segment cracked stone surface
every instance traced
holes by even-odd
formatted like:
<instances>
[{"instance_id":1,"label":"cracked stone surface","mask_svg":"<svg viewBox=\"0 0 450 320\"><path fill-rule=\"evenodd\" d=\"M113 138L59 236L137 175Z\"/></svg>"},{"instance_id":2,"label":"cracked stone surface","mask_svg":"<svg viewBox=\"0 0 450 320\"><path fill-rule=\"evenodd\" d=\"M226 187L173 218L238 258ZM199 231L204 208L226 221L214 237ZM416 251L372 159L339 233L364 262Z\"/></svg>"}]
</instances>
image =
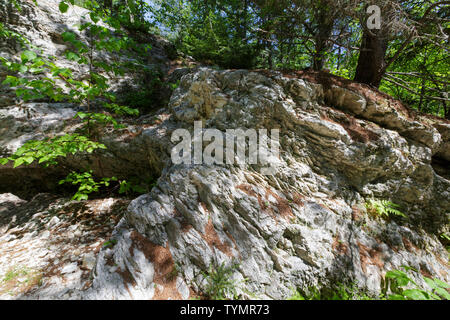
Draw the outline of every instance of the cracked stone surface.
<instances>
[{"instance_id":1,"label":"cracked stone surface","mask_svg":"<svg viewBox=\"0 0 450 320\"><path fill-rule=\"evenodd\" d=\"M216 128L223 131L229 128L279 128L281 151L276 174L269 176L260 175L258 165L167 165L152 192L132 201L125 216L114 230L115 247L99 251L92 287L83 294L83 298L92 299L188 298L188 289L173 290L178 287L190 287L195 293L204 290L205 280L201 274L211 266L239 264L232 277L239 283L239 297L244 298L287 298L292 292L292 287L325 286L338 281L356 281L360 287L378 293L385 271L409 265L426 275L449 281L448 254L436 236L448 228L450 181L435 172L431 164L432 158L446 141L435 128L435 123L409 118L393 107L388 112L391 120L380 121L378 113L358 117L358 107L388 108L388 102L367 100L361 94L342 91L345 99L336 94L332 99L321 85L275 73L268 75L243 70L221 71L203 68L194 73L183 76L179 88L174 92L169 107L173 116L168 120L192 131L192 121L203 120L205 128ZM389 199L401 205L408 218L382 219L366 211L365 202L369 198ZM173 269L182 270L173 278ZM413 127L423 133L416 136Z\"/></svg>"},{"instance_id":2,"label":"cracked stone surface","mask_svg":"<svg viewBox=\"0 0 450 320\"><path fill-rule=\"evenodd\" d=\"M71 201L48 194L39 194L29 201L25 201L11 194L0 194L0 299L53 299L80 298L80 292L90 287L92 282L92 276L91 272L94 266L96 254L102 246L108 246L108 240L114 227L123 215L130 200L110 199L91 200L82 202Z\"/></svg>"},{"instance_id":3,"label":"cracked stone surface","mask_svg":"<svg viewBox=\"0 0 450 320\"><path fill-rule=\"evenodd\" d=\"M173 92L168 107L159 111L157 116L144 116L120 132L105 131L99 138L109 149L96 158L82 157L68 158L65 164L74 167L90 164L95 173L105 176L154 175L161 176L152 191L132 201L111 198L76 202L42 193L25 200L2 189L0 196L0 299L188 299L200 296L208 284L203 275L211 268L236 266L232 275L240 299L283 299L292 295L292 288L323 287L340 282L356 282L360 288L377 293L385 272L406 265L416 268L423 275L449 281L448 253L438 236L449 231L450 197L450 124L446 121L411 113L391 99L371 90L313 80L275 72L198 68L177 72L181 78L179 87ZM169 158L174 144L170 138L175 129L184 128L192 133L194 121L201 121L204 128L214 128L224 132L228 129L279 129L281 155L272 161L276 169L274 175L262 175L260 165L173 165ZM78 106L34 101L17 105L9 89L0 87L0 156L12 152L26 141L76 129L70 122ZM34 38L47 54L57 54L64 49L57 36L61 24L50 1L42 0L42 9L34 10L31 2L24 6L24 18L10 13L4 1L0 3L0 18L4 17L8 24ZM44 186L55 182L46 179L61 172L46 172L37 167L18 167L0 166L0 187L22 186L35 181ZM371 198L388 199L399 205L408 218L394 217L385 220L366 209L365 202ZM14 56L19 50L9 43L2 55ZM160 45L155 59L164 60L164 45ZM80 15L75 15L64 23L79 22ZM49 38L38 39L44 29ZM4 75L0 69L0 81Z\"/></svg>"}]
</instances>

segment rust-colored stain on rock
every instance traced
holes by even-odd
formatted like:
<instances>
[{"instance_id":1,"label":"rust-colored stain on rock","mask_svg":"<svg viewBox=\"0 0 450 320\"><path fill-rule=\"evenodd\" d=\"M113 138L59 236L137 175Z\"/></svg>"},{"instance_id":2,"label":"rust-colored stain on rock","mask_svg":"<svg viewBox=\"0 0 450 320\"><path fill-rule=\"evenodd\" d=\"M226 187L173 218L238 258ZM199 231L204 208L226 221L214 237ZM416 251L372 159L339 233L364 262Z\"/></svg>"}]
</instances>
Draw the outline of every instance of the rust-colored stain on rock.
<instances>
[{"instance_id":1,"label":"rust-colored stain on rock","mask_svg":"<svg viewBox=\"0 0 450 320\"><path fill-rule=\"evenodd\" d=\"M377 248L370 248L358 242L357 244L359 248L361 266L364 273L368 272L367 271L367 266L370 265L374 265L381 269L384 267L384 257L382 252Z\"/></svg>"},{"instance_id":2,"label":"rust-colored stain on rock","mask_svg":"<svg viewBox=\"0 0 450 320\"><path fill-rule=\"evenodd\" d=\"M153 281L156 285L155 291L154 300L165 300L172 299L181 300L182 298L176 286L176 273L175 264L167 242L166 247L155 244L150 241L137 231L132 231L131 238L136 248L142 252L145 256L153 265L155 272ZM130 251L135 249L130 248Z\"/></svg>"}]
</instances>

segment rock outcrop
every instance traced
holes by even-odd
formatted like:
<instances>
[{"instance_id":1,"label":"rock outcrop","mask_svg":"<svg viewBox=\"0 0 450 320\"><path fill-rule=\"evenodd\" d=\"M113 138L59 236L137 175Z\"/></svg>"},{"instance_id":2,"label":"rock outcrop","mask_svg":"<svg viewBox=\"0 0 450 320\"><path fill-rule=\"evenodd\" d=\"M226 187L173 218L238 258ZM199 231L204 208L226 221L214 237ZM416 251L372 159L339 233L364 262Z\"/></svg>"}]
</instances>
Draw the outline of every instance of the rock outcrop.
<instances>
[{"instance_id":1,"label":"rock outcrop","mask_svg":"<svg viewBox=\"0 0 450 320\"><path fill-rule=\"evenodd\" d=\"M227 129L280 128L280 155L274 175L261 175L256 165L167 165L152 192L131 202L127 214L115 229L113 237L118 244L99 253L93 286L86 294L86 298L158 298L186 299L205 289L204 272L215 266L239 264L233 275L242 298L285 298L292 293L292 288L319 287L338 282L355 281L361 287L377 293L385 271L406 265L414 267L424 274L449 281L447 252L436 236L448 227L450 181L436 173L431 165L432 159L448 141L435 127L448 127L447 123L436 120L412 119L390 105L387 99L373 100L358 92L340 88L325 89L322 85L276 73L265 74L243 70L222 71L203 68L182 77L180 86L173 94L169 105L172 116L166 121L178 123L174 127L192 129L194 120L202 120L205 128ZM408 218L383 220L368 213L364 204L369 198L388 199L401 205Z\"/></svg>"},{"instance_id":2,"label":"rock outcrop","mask_svg":"<svg viewBox=\"0 0 450 320\"><path fill-rule=\"evenodd\" d=\"M293 288L324 287L340 282L356 282L359 287L374 293L379 292L385 272L405 265L413 267L425 275L450 281L448 255L438 236L447 231L450 208L450 124L446 121L414 114L391 99L371 90L272 72L194 68L175 71L181 78L179 86L172 94L168 107L159 111L158 117L145 115L122 131L105 131L99 138L109 149L95 157L68 158L66 164L75 167L88 165L103 176L159 175L158 182L151 192L133 200L115 228L107 245L98 247L95 265L91 256L78 264L92 266L92 282L77 282L61 296L50 286L47 291L33 292L34 298L115 299L188 299L202 294L207 288L206 273L219 267L230 268L239 299L283 299L291 296ZM173 164L170 155L176 143L170 138L176 129L187 129L193 137L194 121L202 121L203 128L216 129L224 134L229 129L280 129L280 157L270 159L274 173L265 175L260 164ZM0 154L10 154L26 141L75 130L77 126L70 122L78 106L38 101L18 105L7 87L2 87L0 107ZM56 25L69 25L78 15L73 11L64 22L47 1L40 1L44 9L36 9L26 2L22 15L11 15L3 1L0 5L0 18L27 35L50 55L60 56L64 50ZM10 167L0 167L1 192L10 192L31 180L42 183L50 175L62 174L58 168L48 172L37 167ZM32 224L41 219L41 214L33 215L32 209L38 198L27 202L7 193L0 198L0 214L7 220L23 211ZM407 218L395 217L383 219L366 208L368 199L387 199L400 205ZM11 228L5 227L0 242L18 241L10 238ZM77 204L69 203L56 206L62 212ZM10 57L18 52L18 48L2 51ZM164 57L162 45L155 55ZM64 66L79 68L62 59ZM44 215L50 216L47 205Z\"/></svg>"}]
</instances>

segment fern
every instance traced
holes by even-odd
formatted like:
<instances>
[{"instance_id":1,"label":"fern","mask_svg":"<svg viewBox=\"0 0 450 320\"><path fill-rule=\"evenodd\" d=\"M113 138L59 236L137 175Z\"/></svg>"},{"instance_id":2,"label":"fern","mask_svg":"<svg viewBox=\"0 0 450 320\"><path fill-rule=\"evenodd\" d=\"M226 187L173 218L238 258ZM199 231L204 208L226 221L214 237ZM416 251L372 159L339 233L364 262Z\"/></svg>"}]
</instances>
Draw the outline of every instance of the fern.
<instances>
[{"instance_id":1,"label":"fern","mask_svg":"<svg viewBox=\"0 0 450 320\"><path fill-rule=\"evenodd\" d=\"M215 268L211 265L208 272L202 272L202 274L207 283L204 293L205 297L211 300L225 300L230 295L234 297L236 294L236 282L232 279L232 275L234 271L237 267L237 265L233 265L230 267L226 267L224 263L223 263Z\"/></svg>"},{"instance_id":2,"label":"fern","mask_svg":"<svg viewBox=\"0 0 450 320\"><path fill-rule=\"evenodd\" d=\"M379 200L371 199L366 202L366 208L371 211L376 213L381 216L388 217L391 215L401 216L402 217L407 218L406 214L405 214L399 210L401 206L392 202L388 200L383 200L385 199Z\"/></svg>"}]
</instances>

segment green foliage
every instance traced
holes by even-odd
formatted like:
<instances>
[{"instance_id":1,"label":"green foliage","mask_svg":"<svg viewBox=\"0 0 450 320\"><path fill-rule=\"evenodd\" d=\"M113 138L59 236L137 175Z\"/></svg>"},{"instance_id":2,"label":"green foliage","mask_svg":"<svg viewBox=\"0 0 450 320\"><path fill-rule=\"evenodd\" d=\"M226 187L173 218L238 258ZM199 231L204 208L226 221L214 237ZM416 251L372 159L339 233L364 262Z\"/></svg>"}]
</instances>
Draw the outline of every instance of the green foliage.
<instances>
[{"instance_id":1,"label":"green foliage","mask_svg":"<svg viewBox=\"0 0 450 320\"><path fill-rule=\"evenodd\" d=\"M141 53L144 61L144 55L149 51L149 45L137 43L123 32L120 25L111 17L102 16L109 22L113 29L98 25L100 13L93 11L89 14L93 22L82 23L79 27L79 31L88 30L91 38L88 43L81 42L74 32L66 31L61 34L63 40L71 45L71 49L65 52L67 59L89 66L89 77L87 81L75 80L70 69L57 67L54 62L39 56L37 52L28 49L22 52L20 62L9 61L4 58L0 58L3 65L12 72L39 74L47 73L52 76L29 79L25 77L8 76L3 83L15 87L17 96L25 101L47 97L54 101L66 101L90 106L94 99L108 106L116 100L115 96L109 92L109 82L99 71L114 73L116 75L123 75L125 68L146 68L145 64L135 59L126 63L106 63L95 58L94 51L105 51L113 53L120 52L124 54L131 51ZM67 1L62 1L60 5L61 12L65 12L69 5ZM9 37L13 36L12 32L1 31L5 28L0 28L0 34ZM63 80L63 86L59 85L59 80ZM137 113L131 109L127 112ZM119 110L117 104L115 110Z\"/></svg>"},{"instance_id":2,"label":"green foliage","mask_svg":"<svg viewBox=\"0 0 450 320\"><path fill-rule=\"evenodd\" d=\"M148 178L144 179L141 177L130 177L126 180L119 180L119 187L118 194L124 194L127 196L131 196L149 193L156 184L156 180L153 178Z\"/></svg>"},{"instance_id":3,"label":"green foliage","mask_svg":"<svg viewBox=\"0 0 450 320\"><path fill-rule=\"evenodd\" d=\"M81 200L87 200L90 193L95 193L99 191L100 187L104 186L108 187L111 181L117 181L117 178L113 177L109 178L101 178L100 182L94 179L92 171L79 173L77 172L72 172L64 179L59 182L59 184L67 183L71 183L73 185L79 185L78 190L75 194L72 199L80 201Z\"/></svg>"},{"instance_id":4,"label":"green foliage","mask_svg":"<svg viewBox=\"0 0 450 320\"><path fill-rule=\"evenodd\" d=\"M17 0L11 0L11 2L15 9L19 11L20 13L22 10L22 9L20 5ZM36 3L37 0L34 0L33 1L36 5L37 1Z\"/></svg>"},{"instance_id":5,"label":"green foliage","mask_svg":"<svg viewBox=\"0 0 450 320\"><path fill-rule=\"evenodd\" d=\"M128 106L123 106L113 103L108 103L104 105L106 107L105 108L109 109L113 112L118 115L122 115L137 116L139 115L139 110L134 108L126 107Z\"/></svg>"},{"instance_id":6,"label":"green foliage","mask_svg":"<svg viewBox=\"0 0 450 320\"><path fill-rule=\"evenodd\" d=\"M174 83L170 83L168 84L170 88L172 91L179 87L180 83L180 81L178 80Z\"/></svg>"},{"instance_id":7,"label":"green foliage","mask_svg":"<svg viewBox=\"0 0 450 320\"><path fill-rule=\"evenodd\" d=\"M28 44L30 44L30 42L24 37L20 34L6 28L3 23L0 23L0 39L13 39L15 40L23 47Z\"/></svg>"},{"instance_id":8,"label":"green foliage","mask_svg":"<svg viewBox=\"0 0 450 320\"><path fill-rule=\"evenodd\" d=\"M192 0L152 0L148 18L161 26L161 33L172 40L179 50L206 64L219 66L223 68L263 68L283 70L297 70L311 67L317 70L328 70L332 73L350 79L354 79L360 53L366 49L363 42L367 33L365 22L369 16L365 14L367 7L364 1L303 0L251 1L228 0L214 1ZM382 39L383 46L378 48L382 52L385 63L394 58L387 71L382 74L381 90L403 101L420 111L450 118L450 108L448 104L449 81L448 36L448 4L430 7L438 1L413 2L388 0L383 2ZM421 21L428 8L432 8L425 20ZM411 42L403 45L412 36Z\"/></svg>"},{"instance_id":9,"label":"green foliage","mask_svg":"<svg viewBox=\"0 0 450 320\"><path fill-rule=\"evenodd\" d=\"M302 293L301 294L298 290L294 290L292 296L287 299L288 300L306 300ZM312 300L311 298L310 300Z\"/></svg>"},{"instance_id":10,"label":"green foliage","mask_svg":"<svg viewBox=\"0 0 450 320\"><path fill-rule=\"evenodd\" d=\"M449 242L450 242L450 235L445 233L441 233L443 234L440 234L440 238Z\"/></svg>"},{"instance_id":11,"label":"green foliage","mask_svg":"<svg viewBox=\"0 0 450 320\"><path fill-rule=\"evenodd\" d=\"M205 289L203 293L206 299L213 300L223 300L228 299L231 295L233 298L236 294L236 290L237 282L231 279L235 269L239 266L235 264L230 267L228 267L223 263L214 268L213 265L211 265L208 272L202 272L203 277L206 281L206 285Z\"/></svg>"},{"instance_id":12,"label":"green foliage","mask_svg":"<svg viewBox=\"0 0 450 320\"><path fill-rule=\"evenodd\" d=\"M0 164L5 165L10 161L14 161L14 167L31 164L35 161L46 166L58 164L58 158L81 152L93 153L95 149L106 149L104 145L91 140L91 126L101 126L112 125L117 129L125 127L108 112L90 112L91 107L95 104L100 104L113 113L120 116L137 116L140 112L133 108L117 104L115 95L109 92L110 84L102 72L122 75L127 68L146 68L145 64L134 59L124 65L114 62L108 63L95 59L94 51L107 51L113 53L137 52L144 55L150 49L149 45L137 43L124 32L119 21L122 18L107 16L100 8L96 1L85 1L84 4L91 10L89 14L92 21L79 25L79 31L88 30L90 37L88 42L82 42L74 32L66 31L61 34L62 39L68 44L71 49L66 51L65 55L67 59L86 65L89 70L88 78L83 80L75 79L70 69L58 67L52 58L47 59L40 56L39 51L20 35L7 29L0 23L0 38L16 39L24 46L29 45L20 55L20 61L10 61L0 56L0 62L11 74L6 77L3 84L14 88L17 97L25 101L49 98L52 101L65 101L82 105L86 107L88 111L78 112L75 117L80 119L87 126L87 136L76 134L67 134L63 136L54 138L46 138L40 141L28 141L12 155L7 158L0 159ZM91 171L80 173L71 173L61 183L68 182L79 186L78 191L73 198L78 200L87 199L88 195L99 190L100 186L106 186L117 178L104 178L99 181L94 180ZM75 4L74 0L59 1L59 10L63 13L67 12L70 6ZM108 28L97 24L102 18L111 27Z\"/></svg>"},{"instance_id":13,"label":"green foliage","mask_svg":"<svg viewBox=\"0 0 450 320\"><path fill-rule=\"evenodd\" d=\"M21 55L21 62L12 62L0 56L0 61L4 66L12 72L21 73L28 73L32 75L37 74L41 74L46 71L54 77L53 79L48 77L37 78L31 79L23 77L17 77L9 74L3 82L4 85L8 85L15 88L16 96L26 101L36 99L41 99L47 97L56 102L66 100L68 96L64 92L62 88L56 86L55 81L55 77L71 77L71 72L67 69L58 67L53 63L40 57L33 51L29 50L24 50Z\"/></svg>"},{"instance_id":14,"label":"green foliage","mask_svg":"<svg viewBox=\"0 0 450 320\"><path fill-rule=\"evenodd\" d=\"M298 290L295 290L292 296L287 300L373 300L374 298L361 289L355 284L348 285L344 284L339 284L334 288L327 288L320 290L315 287L310 287L306 290L302 292Z\"/></svg>"},{"instance_id":15,"label":"green foliage","mask_svg":"<svg viewBox=\"0 0 450 320\"><path fill-rule=\"evenodd\" d=\"M112 124L116 130L117 129L124 128L125 126L118 123L118 121L110 115L103 113L94 113L78 112L75 117L79 117L84 122L88 124L92 123L97 124L101 126L105 126L109 124Z\"/></svg>"},{"instance_id":16,"label":"green foliage","mask_svg":"<svg viewBox=\"0 0 450 320\"><path fill-rule=\"evenodd\" d=\"M147 189L138 184L134 184L134 183L124 180L120 182L120 187L119 192L120 194L124 193L127 194L134 193L138 193L142 194L146 192L148 190Z\"/></svg>"},{"instance_id":17,"label":"green foliage","mask_svg":"<svg viewBox=\"0 0 450 320\"><path fill-rule=\"evenodd\" d=\"M10 161L14 161L14 168L23 164L28 165L32 164L35 160L47 167L51 165L56 165L58 157L65 157L69 154L74 154L80 152L92 153L95 149L107 149L103 144L89 140L87 137L77 134L67 134L65 135L53 138L46 138L42 140L29 140L12 155L9 157L0 159L0 164L5 165Z\"/></svg>"},{"instance_id":18,"label":"green foliage","mask_svg":"<svg viewBox=\"0 0 450 320\"><path fill-rule=\"evenodd\" d=\"M12 268L3 276L5 277L1 280L4 282L10 281L16 278L25 276L28 274L28 270L25 268Z\"/></svg>"},{"instance_id":19,"label":"green foliage","mask_svg":"<svg viewBox=\"0 0 450 320\"><path fill-rule=\"evenodd\" d=\"M426 289L419 286L415 281L410 278L406 272L399 270L391 270L386 273L383 288L383 293L387 298L389 300L450 300L450 295L447 290L450 286L450 285L438 279L432 279L427 277L423 277L424 282L427 284L428 288ZM414 271L418 277L422 277L415 269L408 267L402 267L407 271Z\"/></svg>"},{"instance_id":20,"label":"green foliage","mask_svg":"<svg viewBox=\"0 0 450 320\"><path fill-rule=\"evenodd\" d=\"M157 22L163 25L172 32L173 40L179 49L199 60L211 64L216 64L225 68L251 68L254 64L259 49L257 40L254 33L248 32L253 28L259 26L253 9L254 5L250 2L231 0L217 2L209 1L201 1L155 0L155 5L150 8L152 18Z\"/></svg>"},{"instance_id":21,"label":"green foliage","mask_svg":"<svg viewBox=\"0 0 450 320\"><path fill-rule=\"evenodd\" d=\"M288 300L322 300L322 296L320 292L320 290L315 287L311 287L304 293L299 292L301 291L295 290L293 294Z\"/></svg>"},{"instance_id":22,"label":"green foliage","mask_svg":"<svg viewBox=\"0 0 450 320\"><path fill-rule=\"evenodd\" d=\"M400 205L399 205L387 200L381 200L369 199L366 203L366 208L371 212L373 212L382 217L388 218L391 215L400 216L406 218L408 217L398 209L400 208Z\"/></svg>"},{"instance_id":23,"label":"green foliage","mask_svg":"<svg viewBox=\"0 0 450 320\"><path fill-rule=\"evenodd\" d=\"M69 7L69 5L63 1L59 3L59 10L63 13L67 12L67 11Z\"/></svg>"},{"instance_id":24,"label":"green foliage","mask_svg":"<svg viewBox=\"0 0 450 320\"><path fill-rule=\"evenodd\" d=\"M438 279L433 279L426 277L422 277L415 269L408 267L402 267L407 271L415 272L417 277L421 277L425 283L427 287L425 288L420 287L406 272L399 270L391 270L386 273L385 278L382 282L382 290L379 296L374 296L357 287L357 284L348 285L340 284L333 288L325 288L321 290L315 287L311 287L303 291L299 290L295 290L292 296L287 300L449 300L450 296L447 290L450 285Z\"/></svg>"}]
</instances>

